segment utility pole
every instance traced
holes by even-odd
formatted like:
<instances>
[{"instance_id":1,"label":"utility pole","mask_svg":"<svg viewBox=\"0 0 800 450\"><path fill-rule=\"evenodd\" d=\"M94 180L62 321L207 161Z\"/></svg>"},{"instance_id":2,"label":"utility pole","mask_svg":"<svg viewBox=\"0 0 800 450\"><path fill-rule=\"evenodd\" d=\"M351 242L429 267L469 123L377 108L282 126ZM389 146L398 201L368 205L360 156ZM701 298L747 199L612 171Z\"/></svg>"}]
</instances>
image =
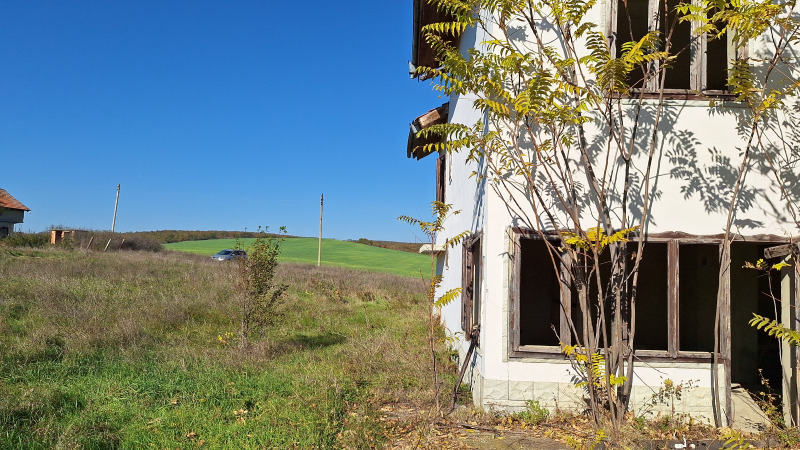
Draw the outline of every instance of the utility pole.
<instances>
[{"instance_id":1,"label":"utility pole","mask_svg":"<svg viewBox=\"0 0 800 450\"><path fill-rule=\"evenodd\" d=\"M118 184L117 187L116 197L114 210L114 214L112 222L111 232L114 233L117 211L119 197L120 189L120 184Z\"/></svg>"},{"instance_id":2,"label":"utility pole","mask_svg":"<svg viewBox=\"0 0 800 450\"><path fill-rule=\"evenodd\" d=\"M319 229L318 252L318 261L317 266L320 267L321 265L321 247L322 231L323 209L323 194L321 194L320 199L320 220Z\"/></svg>"}]
</instances>

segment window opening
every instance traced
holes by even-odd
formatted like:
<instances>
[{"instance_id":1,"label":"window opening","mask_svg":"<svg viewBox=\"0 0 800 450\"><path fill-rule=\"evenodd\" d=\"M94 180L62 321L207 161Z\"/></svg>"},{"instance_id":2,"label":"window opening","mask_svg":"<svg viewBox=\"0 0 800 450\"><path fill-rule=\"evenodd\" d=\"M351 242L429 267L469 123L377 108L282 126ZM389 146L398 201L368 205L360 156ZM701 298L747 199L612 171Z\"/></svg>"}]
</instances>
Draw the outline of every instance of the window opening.
<instances>
[{"instance_id":1,"label":"window opening","mask_svg":"<svg viewBox=\"0 0 800 450\"><path fill-rule=\"evenodd\" d=\"M519 275L519 345L558 346L560 341L553 329L559 330L561 313L560 282L559 274L554 266L545 241L541 239L527 238L521 238L519 242L520 262Z\"/></svg>"},{"instance_id":2,"label":"window opening","mask_svg":"<svg viewBox=\"0 0 800 450\"><path fill-rule=\"evenodd\" d=\"M728 72L731 60L737 57L732 40L727 35L717 39L711 39L706 35L694 33L695 23L687 21L679 21L675 9L681 2L677 0L619 0L616 4L615 19L611 23L616 55L620 56L623 43L640 39L651 29L657 27L663 41L667 39L671 30L670 54L674 56L665 72L664 88L669 91L684 91L688 90L712 93L726 93L728 88ZM654 77L645 83L645 70L654 70L658 67L654 65L649 67L637 68L629 75L628 84L633 88L653 92L659 89L658 78ZM662 49L666 45L662 42Z\"/></svg>"},{"instance_id":3,"label":"window opening","mask_svg":"<svg viewBox=\"0 0 800 450\"><path fill-rule=\"evenodd\" d=\"M665 8L666 10L659 11L659 28L662 33L662 39L666 40L671 30L672 35L670 41L670 53L676 57L670 62L665 72L664 89L684 89L691 88L691 56L692 30L691 23L685 21L681 22L675 8L681 2L677 0L669 0L665 2L658 2L660 8Z\"/></svg>"},{"instance_id":4,"label":"window opening","mask_svg":"<svg viewBox=\"0 0 800 450\"><path fill-rule=\"evenodd\" d=\"M636 300L636 327L633 345L636 350L668 350L668 303L668 278L669 274L668 261L668 243L647 242L644 246L639 266ZM631 243L628 247L629 260L628 265L632 268L634 263L638 245ZM628 282L631 286L633 281L631 276Z\"/></svg>"},{"instance_id":5,"label":"window opening","mask_svg":"<svg viewBox=\"0 0 800 450\"><path fill-rule=\"evenodd\" d=\"M602 346L603 333L596 330L601 323L599 320L600 312L598 293L597 274L595 270L599 270L602 284L603 302L603 307L605 315L606 336L611 337L611 333L614 308L614 299L609 296L611 281L612 265L610 254L607 250L600 254L600 261L597 265L588 257L581 258L579 262L582 266L580 268L588 278L589 288L587 296L589 318L592 328L600 337L600 345ZM577 309L572 311L571 316L579 337L583 336L585 332L583 321L583 313L580 307L580 300L578 291L573 282L571 289L572 302Z\"/></svg>"},{"instance_id":6,"label":"window opening","mask_svg":"<svg viewBox=\"0 0 800 450\"><path fill-rule=\"evenodd\" d=\"M764 258L764 249L771 245L734 242L731 247L731 352L733 356L731 362L732 381L740 384L748 390L762 390L761 376L769 380L769 385L779 393L783 386L779 352L781 342L773 337L748 325L753 313L774 319L781 314L781 284L782 273L775 271L765 272L742 268L745 262L754 263L759 259ZM769 265L781 262L778 258L768 260Z\"/></svg>"},{"instance_id":7,"label":"window opening","mask_svg":"<svg viewBox=\"0 0 800 450\"><path fill-rule=\"evenodd\" d=\"M679 351L691 351L714 352L714 335L713 331L719 281L719 245L713 244L682 244L679 248L679 308L678 320L679 326Z\"/></svg>"}]
</instances>

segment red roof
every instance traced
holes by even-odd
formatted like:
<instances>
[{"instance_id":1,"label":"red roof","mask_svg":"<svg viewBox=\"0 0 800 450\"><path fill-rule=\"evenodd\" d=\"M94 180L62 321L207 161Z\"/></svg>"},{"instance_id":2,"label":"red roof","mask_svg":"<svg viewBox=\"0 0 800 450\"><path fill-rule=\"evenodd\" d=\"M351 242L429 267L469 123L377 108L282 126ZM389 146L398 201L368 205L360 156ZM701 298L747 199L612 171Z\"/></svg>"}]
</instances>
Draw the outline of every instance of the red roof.
<instances>
[{"instance_id":1,"label":"red roof","mask_svg":"<svg viewBox=\"0 0 800 450\"><path fill-rule=\"evenodd\" d=\"M4 189L0 189L0 207L4 208L20 210L29 211L31 210L12 196Z\"/></svg>"}]
</instances>

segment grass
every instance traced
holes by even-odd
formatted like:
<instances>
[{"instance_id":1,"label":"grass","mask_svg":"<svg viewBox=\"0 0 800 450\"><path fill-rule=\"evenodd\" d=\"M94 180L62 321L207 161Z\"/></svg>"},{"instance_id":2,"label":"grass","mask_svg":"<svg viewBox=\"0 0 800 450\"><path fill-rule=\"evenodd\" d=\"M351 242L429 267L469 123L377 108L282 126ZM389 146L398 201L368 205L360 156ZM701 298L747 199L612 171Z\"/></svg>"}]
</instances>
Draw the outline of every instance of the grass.
<instances>
[{"instance_id":1,"label":"grass","mask_svg":"<svg viewBox=\"0 0 800 450\"><path fill-rule=\"evenodd\" d=\"M327 266L340 267L377 272L388 273L412 277L419 277L420 272L428 274L430 265L430 260L428 256L424 255L377 247L351 242L328 239L322 239L322 264ZM289 238L282 243L280 261L290 263L316 264L318 253L318 240L314 238ZM215 239L207 240L178 242L164 245L167 249L209 256L225 248L234 248L237 243L237 239ZM243 239L242 243L247 248L254 239Z\"/></svg>"},{"instance_id":2,"label":"grass","mask_svg":"<svg viewBox=\"0 0 800 450\"><path fill-rule=\"evenodd\" d=\"M290 286L279 325L248 350L237 349L238 318L231 295L235 265L214 263L207 258L178 252L125 252L105 253L51 249L0 249L0 448L184 448L202 446L213 448L362 448L379 445L388 431L375 410L384 402L424 399L431 379L426 370L424 285L419 279L334 268L282 263L278 277Z\"/></svg>"}]
</instances>

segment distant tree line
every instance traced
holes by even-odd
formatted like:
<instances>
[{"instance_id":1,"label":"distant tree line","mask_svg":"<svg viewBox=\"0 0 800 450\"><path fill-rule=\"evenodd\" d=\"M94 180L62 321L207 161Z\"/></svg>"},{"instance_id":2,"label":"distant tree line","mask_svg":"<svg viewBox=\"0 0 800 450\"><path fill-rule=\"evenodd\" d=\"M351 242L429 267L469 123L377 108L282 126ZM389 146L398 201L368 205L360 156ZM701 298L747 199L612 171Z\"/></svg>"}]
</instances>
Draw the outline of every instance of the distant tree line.
<instances>
[{"instance_id":1,"label":"distant tree line","mask_svg":"<svg viewBox=\"0 0 800 450\"><path fill-rule=\"evenodd\" d=\"M383 248L408 252L413 253L418 253L422 244L418 243L397 242L391 241L382 241L370 240L365 238L361 238L352 242Z\"/></svg>"},{"instance_id":2,"label":"distant tree line","mask_svg":"<svg viewBox=\"0 0 800 450\"><path fill-rule=\"evenodd\" d=\"M203 231L173 230L161 230L157 231L148 231L124 234L132 234L150 238L161 243L169 243L200 240L223 239L250 238L265 237L267 238L279 236L273 233L263 233L243 231L221 231L217 230ZM293 236L280 236L283 237L295 237Z\"/></svg>"}]
</instances>

